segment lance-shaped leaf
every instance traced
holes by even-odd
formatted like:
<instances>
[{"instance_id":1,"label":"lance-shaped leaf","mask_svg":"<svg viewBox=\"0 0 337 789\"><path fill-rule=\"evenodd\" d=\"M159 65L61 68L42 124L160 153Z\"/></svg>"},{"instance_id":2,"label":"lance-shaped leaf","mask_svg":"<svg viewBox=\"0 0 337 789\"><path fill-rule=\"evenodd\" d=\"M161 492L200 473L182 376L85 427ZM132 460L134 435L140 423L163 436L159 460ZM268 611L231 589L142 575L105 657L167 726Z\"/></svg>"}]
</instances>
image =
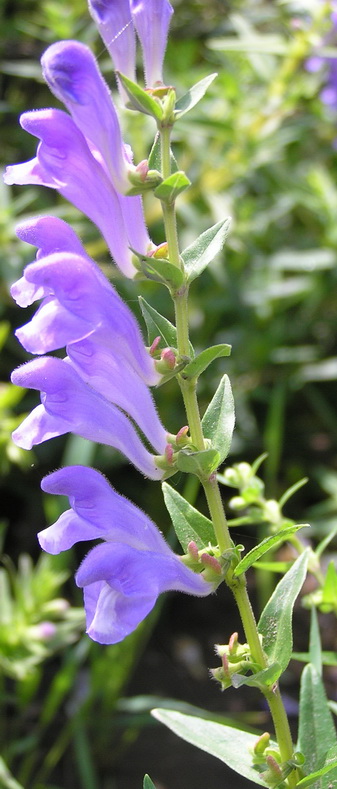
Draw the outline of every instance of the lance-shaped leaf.
<instances>
[{"instance_id":1,"label":"lance-shaped leaf","mask_svg":"<svg viewBox=\"0 0 337 789\"><path fill-rule=\"evenodd\" d=\"M148 165L150 170L156 170L160 172L162 168L161 151L161 141L160 134L161 133L157 132L151 151L148 158ZM178 165L176 160L171 149L170 153L171 167L171 172L174 173L178 171Z\"/></svg>"},{"instance_id":2,"label":"lance-shaped leaf","mask_svg":"<svg viewBox=\"0 0 337 789\"><path fill-rule=\"evenodd\" d=\"M208 88L216 77L218 76L216 72L201 80L193 86L176 102L175 113L175 118L178 119L191 110L204 96Z\"/></svg>"},{"instance_id":3,"label":"lance-shaped leaf","mask_svg":"<svg viewBox=\"0 0 337 789\"><path fill-rule=\"evenodd\" d=\"M322 598L320 604L320 608L322 611L327 613L334 610L337 611L337 574L334 562L335 561L331 560L328 567L322 591Z\"/></svg>"},{"instance_id":4,"label":"lance-shaped leaf","mask_svg":"<svg viewBox=\"0 0 337 789\"><path fill-rule=\"evenodd\" d=\"M170 515L178 539L185 553L187 552L189 543L194 540L200 550L214 541L214 532L212 522L197 510L173 488L165 482L162 486L165 504Z\"/></svg>"},{"instance_id":5,"label":"lance-shaped leaf","mask_svg":"<svg viewBox=\"0 0 337 789\"><path fill-rule=\"evenodd\" d=\"M160 121L163 116L163 110L159 101L154 98L147 92L134 82L124 75L117 71L116 74L129 98L131 104L131 108L151 116Z\"/></svg>"},{"instance_id":6,"label":"lance-shaped leaf","mask_svg":"<svg viewBox=\"0 0 337 789\"><path fill-rule=\"evenodd\" d=\"M258 560L258 559L272 548L275 548L283 542L287 540L289 536L290 536L300 529L309 525L307 524L301 524L288 527L275 534L264 539L243 558L236 567L233 575L238 576L243 573Z\"/></svg>"},{"instance_id":7,"label":"lance-shaped leaf","mask_svg":"<svg viewBox=\"0 0 337 789\"><path fill-rule=\"evenodd\" d=\"M192 183L183 171L178 171L173 173L156 187L154 191L154 195L163 202L167 204L173 204L179 194L188 188Z\"/></svg>"},{"instance_id":8,"label":"lance-shaped leaf","mask_svg":"<svg viewBox=\"0 0 337 789\"><path fill-rule=\"evenodd\" d=\"M325 766L329 749L336 748L337 744L336 732L321 678L312 664L308 664L303 671L301 679L299 722L299 737L297 749L301 751L305 757L304 770L308 778L311 773L321 769ZM337 778L337 768L325 779L318 779L314 789L328 789L330 781L333 785ZM336 752L334 758L336 759Z\"/></svg>"},{"instance_id":9,"label":"lance-shaped leaf","mask_svg":"<svg viewBox=\"0 0 337 789\"><path fill-rule=\"evenodd\" d=\"M210 439L212 443L212 447L218 451L219 455L219 463L222 463L228 454L230 448L235 420L234 402L230 382L228 376L224 375L213 398L206 411L202 420L202 425L204 437Z\"/></svg>"},{"instance_id":10,"label":"lance-shaped leaf","mask_svg":"<svg viewBox=\"0 0 337 789\"><path fill-rule=\"evenodd\" d=\"M210 449L193 452L186 450L182 450L177 454L176 465L179 470L188 473L192 473L200 477L210 476L218 467L221 461L219 452L215 449L210 448Z\"/></svg>"},{"instance_id":11,"label":"lance-shaped leaf","mask_svg":"<svg viewBox=\"0 0 337 789\"><path fill-rule=\"evenodd\" d=\"M177 332L175 326L157 311L141 297L139 297L139 301L141 309L146 325L148 333L148 339L150 346L157 337L160 336L162 339L165 347L177 348ZM189 343L190 354L193 358L194 354L193 346Z\"/></svg>"},{"instance_id":12,"label":"lance-shaped leaf","mask_svg":"<svg viewBox=\"0 0 337 789\"><path fill-rule=\"evenodd\" d=\"M285 670L290 660L292 651L292 615L294 604L305 579L309 555L308 548L299 556L290 569L277 585L272 596L262 612L258 626L258 630L263 637L263 648L268 658L270 664L275 663L280 663L280 674Z\"/></svg>"},{"instance_id":13,"label":"lance-shaped leaf","mask_svg":"<svg viewBox=\"0 0 337 789\"><path fill-rule=\"evenodd\" d=\"M232 684L236 689L244 685L261 688L274 685L281 674L282 670L279 664L276 662L269 667L247 677L240 674L234 674L231 678Z\"/></svg>"},{"instance_id":14,"label":"lance-shaped leaf","mask_svg":"<svg viewBox=\"0 0 337 789\"><path fill-rule=\"evenodd\" d=\"M207 266L221 250L224 244L229 231L231 219L230 217L219 222L204 232L188 247L182 252L181 256L185 266L185 270L189 281L190 282L197 278Z\"/></svg>"},{"instance_id":15,"label":"lance-shaped leaf","mask_svg":"<svg viewBox=\"0 0 337 789\"><path fill-rule=\"evenodd\" d=\"M231 352L231 345L225 344L220 344L206 349L196 356L184 369L182 377L186 379L190 378L195 379L217 358L229 356Z\"/></svg>"},{"instance_id":16,"label":"lance-shaped leaf","mask_svg":"<svg viewBox=\"0 0 337 789\"><path fill-rule=\"evenodd\" d=\"M165 725L179 737L209 754L219 759L235 771L252 782L261 786L266 786L257 769L253 767L252 754L258 735L243 731L236 728L171 710L163 709L154 709L151 714L158 720ZM274 743L270 742L270 747L277 747Z\"/></svg>"},{"instance_id":17,"label":"lance-shaped leaf","mask_svg":"<svg viewBox=\"0 0 337 789\"><path fill-rule=\"evenodd\" d=\"M132 250L137 257L138 258L142 273L149 279L165 284L170 289L176 290L180 288L184 281L184 275L181 269L164 259L141 255L134 250Z\"/></svg>"},{"instance_id":18,"label":"lance-shaped leaf","mask_svg":"<svg viewBox=\"0 0 337 789\"><path fill-rule=\"evenodd\" d=\"M311 786L315 789L331 789L335 786L337 774L337 746L334 746L328 750L323 767L316 771L311 773L296 784L297 789L307 789Z\"/></svg>"},{"instance_id":19,"label":"lance-shaped leaf","mask_svg":"<svg viewBox=\"0 0 337 789\"><path fill-rule=\"evenodd\" d=\"M144 777L143 784L143 789L156 789L156 788L148 774L147 773Z\"/></svg>"}]
</instances>

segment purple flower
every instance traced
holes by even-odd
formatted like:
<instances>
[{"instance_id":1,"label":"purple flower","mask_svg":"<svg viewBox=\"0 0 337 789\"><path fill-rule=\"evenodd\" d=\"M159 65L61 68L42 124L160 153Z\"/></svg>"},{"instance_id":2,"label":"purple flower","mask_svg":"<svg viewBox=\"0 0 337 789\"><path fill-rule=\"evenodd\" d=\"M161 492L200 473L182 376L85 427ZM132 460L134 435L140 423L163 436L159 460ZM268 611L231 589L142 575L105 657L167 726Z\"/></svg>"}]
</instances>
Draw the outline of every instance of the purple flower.
<instances>
[{"instance_id":1,"label":"purple flower","mask_svg":"<svg viewBox=\"0 0 337 789\"><path fill-rule=\"evenodd\" d=\"M13 440L20 447L28 449L51 438L71 432L86 439L111 446L123 453L144 475L152 479L160 479L164 473L156 466L155 457L145 447L129 419L119 408L97 392L81 378L69 360L50 357L41 357L29 362L14 370L11 379L14 384L28 388L39 390L41 394L41 405L37 406L13 433ZM165 434L163 430L162 445L162 453L165 449Z\"/></svg>"},{"instance_id":2,"label":"purple flower","mask_svg":"<svg viewBox=\"0 0 337 789\"><path fill-rule=\"evenodd\" d=\"M78 466L73 466L55 472L42 480L42 489L49 493L68 496L71 509L63 513L57 522L40 533L38 537L42 548L53 554L66 550L79 541L101 538L104 542L93 548L82 562L76 576L77 585L84 588L84 598L89 636L100 643L111 644L120 641L133 631L152 609L159 594L166 591L173 590L206 597L215 587L183 565L179 557L174 554L152 521L138 508L111 488L105 478L94 469Z\"/></svg>"},{"instance_id":3,"label":"purple flower","mask_svg":"<svg viewBox=\"0 0 337 789\"><path fill-rule=\"evenodd\" d=\"M77 127L85 137L95 155L107 169L116 191L126 195L130 188L128 172L131 168L130 158L127 154L122 138L117 113L108 88L98 68L94 57L89 48L75 41L61 41L50 46L43 55L41 61L43 75L52 92L68 109Z\"/></svg>"},{"instance_id":4,"label":"purple flower","mask_svg":"<svg viewBox=\"0 0 337 789\"><path fill-rule=\"evenodd\" d=\"M50 109L24 113L19 120L23 128L41 140L37 150L37 156L28 162L7 167L5 178L7 184L39 184L56 189L94 222L100 229L109 247L116 264L126 276L133 277L136 272L132 262L131 246L142 254L146 254L149 248L150 242L145 225L139 197L127 197L118 195L104 168L92 153L85 138L70 116L60 110Z\"/></svg>"},{"instance_id":5,"label":"purple flower","mask_svg":"<svg viewBox=\"0 0 337 789\"><path fill-rule=\"evenodd\" d=\"M116 70L119 71L133 81L135 81L136 53L136 38L130 11L130 5L129 0L89 0L88 4L91 15L97 26L103 41L109 52L113 61ZM127 98L120 84L118 85L123 99Z\"/></svg>"},{"instance_id":6,"label":"purple flower","mask_svg":"<svg viewBox=\"0 0 337 789\"><path fill-rule=\"evenodd\" d=\"M145 80L148 87L152 87L159 83L163 83L162 71L162 67L167 41L168 31L173 8L168 0L130 0L131 14L134 25L141 43L143 55L145 76Z\"/></svg>"},{"instance_id":7,"label":"purple flower","mask_svg":"<svg viewBox=\"0 0 337 789\"><path fill-rule=\"evenodd\" d=\"M320 97L323 103L337 110L337 60L334 58L314 55L306 61L306 69L313 73L320 71L325 65L327 68L326 84L320 93ZM337 24L337 2L332 2L332 11L330 16L331 22L331 29L329 33L325 38L324 44L327 46L333 46L336 44Z\"/></svg>"},{"instance_id":8,"label":"purple flower","mask_svg":"<svg viewBox=\"0 0 337 789\"><path fill-rule=\"evenodd\" d=\"M141 43L144 64L145 80L148 87L152 87L163 82L162 71L163 60L167 42L168 31L173 8L168 0L89 0L89 10L95 21L104 42L111 55L116 70L124 74L134 81L135 77L135 29ZM119 84L122 97L125 99L125 95Z\"/></svg>"}]
</instances>

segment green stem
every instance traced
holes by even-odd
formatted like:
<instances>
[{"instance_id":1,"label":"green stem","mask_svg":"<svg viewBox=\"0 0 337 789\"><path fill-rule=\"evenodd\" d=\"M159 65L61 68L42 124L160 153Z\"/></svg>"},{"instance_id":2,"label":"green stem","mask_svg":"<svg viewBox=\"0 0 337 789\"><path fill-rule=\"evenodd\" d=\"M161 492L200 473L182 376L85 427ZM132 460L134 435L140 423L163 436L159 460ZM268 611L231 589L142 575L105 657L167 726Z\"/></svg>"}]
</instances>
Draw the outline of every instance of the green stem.
<instances>
[{"instance_id":1,"label":"green stem","mask_svg":"<svg viewBox=\"0 0 337 789\"><path fill-rule=\"evenodd\" d=\"M262 668L267 668L267 661L262 648L256 622L247 591L245 576L243 575L238 579L228 577L227 582L232 591L239 610L247 642L249 645L253 661ZM215 474L202 481L216 537L221 553L234 547L229 531L220 491ZM293 749L289 724L278 687L270 689L264 691L273 720L282 761L291 760ZM196 380L186 380L180 375L178 379L183 398L192 441L198 450L203 450L205 446L196 391ZM184 287L173 296L175 310L178 352L180 356L189 356L188 288ZM174 204L169 205L162 203L163 216L168 247L168 256L171 263L181 267L175 210ZM170 128L164 128L160 131L161 141L162 174L165 179L171 174ZM287 780L289 788L295 787L298 779L297 772L293 771Z\"/></svg>"}]
</instances>

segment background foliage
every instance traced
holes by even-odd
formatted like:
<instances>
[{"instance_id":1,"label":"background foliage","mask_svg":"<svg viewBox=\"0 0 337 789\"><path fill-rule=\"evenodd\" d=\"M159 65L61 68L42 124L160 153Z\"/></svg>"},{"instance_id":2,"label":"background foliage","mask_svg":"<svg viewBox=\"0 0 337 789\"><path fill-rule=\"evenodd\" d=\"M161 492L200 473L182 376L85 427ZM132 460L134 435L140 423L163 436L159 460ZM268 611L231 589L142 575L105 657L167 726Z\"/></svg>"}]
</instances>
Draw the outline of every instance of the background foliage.
<instances>
[{"instance_id":1,"label":"background foliage","mask_svg":"<svg viewBox=\"0 0 337 789\"><path fill-rule=\"evenodd\" d=\"M204 101L175 128L175 154L194 185L179 200L179 218L182 246L187 246L200 232L229 214L234 218L225 252L191 288L192 340L199 351L210 344L228 342L233 346L232 357L215 363L200 381L201 403L209 402L224 366L232 379L237 411L237 424L230 462L254 460L263 450L269 454L261 470L270 498L306 475L311 482L297 493L290 515L313 523L312 536L321 539L335 522L337 503L337 420L335 402L337 363L336 326L336 263L337 223L336 112L323 105L319 96L326 72L308 73L305 59L321 44L329 26L328 8L322 2L238 0L175 0L171 39L166 60L166 77L180 95L194 82L212 72L219 72ZM11 332L25 320L9 298L9 287L34 254L15 238L15 221L40 212L52 212L71 222L108 275L115 278L103 243L92 226L50 189L0 187L1 287L0 320L1 373L0 400L1 486L4 556L0 580L2 639L0 643L0 664L3 674L3 755L7 765L0 766L0 784L11 789L20 787L7 771L9 767L24 789L66 789L74 785L73 764L79 789L115 789L124 786L120 765L127 749L148 719L149 700L136 698L138 693L168 692L166 683L143 681L130 687L136 696L124 701L122 696L160 611L121 646L102 648L82 636L81 598L71 576L79 557L39 557L35 533L57 515L60 504L40 494L40 476L64 463L92 463L106 472L114 485L146 510L164 531L169 529L168 515L164 516L160 488L142 480L111 448L95 448L76 437L57 439L27 454L10 443L10 434L35 397L7 385L9 372L26 358ZM78 38L92 46L108 81L114 87L112 67L87 13L86 0L73 0L64 6L52 0L3 0L1 8L2 51L1 156L4 165L32 157L36 143L20 129L16 118L24 109L55 105L41 79L39 57L48 44L60 38ZM164 647L168 644L173 615L181 616L194 649L200 649L202 624L207 624L195 600L184 621L184 604L172 601L159 631ZM153 134L152 120L127 112L123 120L126 139L133 144L136 161L147 157ZM117 280L115 284L139 316L137 297L139 292L162 313L171 309L164 293L150 282L138 285ZM164 424L174 433L185 421L174 381L158 391L158 405ZM157 244L163 240L158 207L149 200L146 207L151 233ZM219 602L216 637L226 641L229 631ZM205 706L213 706L215 693L212 688L204 698ZM192 482L187 495L194 502L199 492ZM198 658L190 656L190 671L198 673ZM249 527L249 547L254 546L254 527ZM179 689L174 683L168 691L178 697ZM261 710L249 720L257 726ZM337 648L328 636L326 649ZM187 782L170 784L187 789ZM141 769L135 786L141 786Z\"/></svg>"}]
</instances>

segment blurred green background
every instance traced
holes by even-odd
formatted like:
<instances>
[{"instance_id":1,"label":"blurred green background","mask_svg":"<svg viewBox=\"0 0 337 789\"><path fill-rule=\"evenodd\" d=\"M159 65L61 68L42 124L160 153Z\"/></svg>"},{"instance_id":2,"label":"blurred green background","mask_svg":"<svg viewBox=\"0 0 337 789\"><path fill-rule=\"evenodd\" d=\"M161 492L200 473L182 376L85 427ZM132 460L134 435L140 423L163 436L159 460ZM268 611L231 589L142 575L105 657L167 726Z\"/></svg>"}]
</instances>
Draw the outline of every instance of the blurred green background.
<instances>
[{"instance_id":1,"label":"blurred green background","mask_svg":"<svg viewBox=\"0 0 337 789\"><path fill-rule=\"evenodd\" d=\"M218 74L203 102L174 129L174 153L193 184L179 201L178 214L181 245L185 248L201 231L230 214L233 224L225 251L191 288L191 337L197 351L213 343L230 342L233 356L214 364L200 380L199 394L203 409L209 401L225 366L231 378L236 402L237 423L230 461L252 461L263 451L269 454L261 469L270 498L306 475L310 482L296 494L290 515L313 523L313 535L323 536L336 521L337 497L336 329L337 319L337 175L336 130L337 112L323 105L319 95L327 77L326 68L311 74L305 67L306 59L321 46L329 30L329 3L297 0L176 0L165 70L166 80L182 95L193 83L215 70ZM1 514L4 555L0 578L1 621L0 664L2 671L2 752L7 766L0 764L0 785L12 789L99 789L134 789L142 783L141 763L132 776L122 771L141 729L150 726L146 693L162 693L221 710L224 700L207 680L207 667L213 637L225 641L234 625L223 620L221 594L207 631L208 609L198 601L171 600L162 613L161 624L148 642L160 610L123 644L106 648L90 643L83 633L82 599L71 578L84 550L57 557L40 557L35 533L60 514L60 503L40 494L40 477L62 464L77 462L93 464L105 472L119 491L130 496L169 534L169 516L164 512L160 487L145 481L108 447L95 447L73 436L53 440L29 453L12 446L9 433L37 401L35 393L25 393L8 385L9 372L27 357L13 336L13 329L29 319L12 301L8 290L35 252L15 238L15 222L37 213L51 212L70 222L137 315L139 292L170 319L173 311L166 293L152 283L136 284L120 280L113 270L104 243L87 220L50 189L0 186L1 286L0 321L1 372L0 399ZM1 157L3 166L33 157L36 143L18 125L18 115L24 110L57 104L41 79L39 57L49 44L61 38L76 38L92 46L113 92L115 88L112 66L82 0L71 0L66 4L51 0L1 0ZM154 133L151 119L124 112L123 128L138 161L147 157ZM170 432L176 432L185 422L176 384L171 381L155 395L162 419ZM159 778L166 789L204 789L203 764L196 763L195 777ZM158 202L146 198L146 209L151 235L158 244L164 239ZM171 668L181 680L164 683ZM199 495L192 482L187 491L191 501ZM134 673L146 644L150 643L138 673ZM183 491L185 481L177 477L174 483ZM246 722L259 723L259 712ZM129 702L122 698L128 687Z\"/></svg>"}]
</instances>

